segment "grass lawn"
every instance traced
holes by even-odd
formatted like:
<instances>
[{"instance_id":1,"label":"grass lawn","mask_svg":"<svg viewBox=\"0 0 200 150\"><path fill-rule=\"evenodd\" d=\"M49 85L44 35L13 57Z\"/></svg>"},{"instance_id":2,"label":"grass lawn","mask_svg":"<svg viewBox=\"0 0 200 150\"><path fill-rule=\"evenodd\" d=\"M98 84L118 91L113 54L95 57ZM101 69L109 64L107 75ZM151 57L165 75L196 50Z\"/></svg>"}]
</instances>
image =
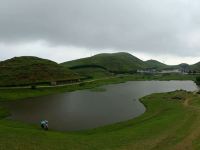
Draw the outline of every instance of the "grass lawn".
<instances>
[{"instance_id":1,"label":"grass lawn","mask_svg":"<svg viewBox=\"0 0 200 150\"><path fill-rule=\"evenodd\" d=\"M168 149L175 149L180 150L187 149L200 149L200 143L200 95L189 92L181 91L174 92L155 94L141 98L142 103L146 106L147 110L143 115L135 119L91 130L75 132L42 131L38 126L2 119L9 113L0 107L0 150L36 150L40 149L55 150L109 150L115 149L116 150L120 149L127 150L140 149L138 150L159 149L163 150Z\"/></svg>"}]
</instances>

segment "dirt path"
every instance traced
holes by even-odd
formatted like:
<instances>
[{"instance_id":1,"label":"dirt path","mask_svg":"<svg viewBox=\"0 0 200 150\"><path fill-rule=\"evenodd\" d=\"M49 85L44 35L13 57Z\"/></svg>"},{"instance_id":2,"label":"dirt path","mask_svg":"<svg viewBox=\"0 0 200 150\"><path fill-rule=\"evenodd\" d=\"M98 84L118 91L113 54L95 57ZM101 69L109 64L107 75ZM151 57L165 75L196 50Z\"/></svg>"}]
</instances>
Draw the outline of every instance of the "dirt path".
<instances>
[{"instance_id":1,"label":"dirt path","mask_svg":"<svg viewBox=\"0 0 200 150\"><path fill-rule=\"evenodd\" d=\"M189 103L190 99L186 99L185 101L184 99L183 105L186 107L190 106L189 105Z\"/></svg>"}]
</instances>

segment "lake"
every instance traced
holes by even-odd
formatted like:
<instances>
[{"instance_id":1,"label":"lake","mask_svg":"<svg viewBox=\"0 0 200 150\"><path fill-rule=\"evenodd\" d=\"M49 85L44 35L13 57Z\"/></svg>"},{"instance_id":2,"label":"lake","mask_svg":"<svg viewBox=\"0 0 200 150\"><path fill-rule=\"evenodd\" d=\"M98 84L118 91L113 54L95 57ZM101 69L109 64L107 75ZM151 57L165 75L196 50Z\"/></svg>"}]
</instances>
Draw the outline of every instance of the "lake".
<instances>
[{"instance_id":1,"label":"lake","mask_svg":"<svg viewBox=\"0 0 200 150\"><path fill-rule=\"evenodd\" d=\"M94 91L86 90L71 92L60 94L41 97L28 99L23 101L16 102L12 102L7 106L11 111L11 119L40 125L40 120L45 119L49 121L49 125L50 129L58 130L63 131L68 131L88 129L94 128L127 120L132 119L144 113L145 112L145 108L141 102L140 104L139 98L154 93L162 92L166 92L183 89L189 91L194 91L198 89L195 83L191 81L132 81L124 83L102 86L106 91Z\"/></svg>"}]
</instances>

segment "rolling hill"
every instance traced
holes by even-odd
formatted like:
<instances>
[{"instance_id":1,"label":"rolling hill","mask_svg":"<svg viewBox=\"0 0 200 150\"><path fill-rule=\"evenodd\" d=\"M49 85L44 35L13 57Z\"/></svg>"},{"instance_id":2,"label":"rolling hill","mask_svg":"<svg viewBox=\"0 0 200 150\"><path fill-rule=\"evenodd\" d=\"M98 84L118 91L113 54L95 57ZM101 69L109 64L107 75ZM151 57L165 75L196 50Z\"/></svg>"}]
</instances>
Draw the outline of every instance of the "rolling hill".
<instances>
[{"instance_id":1,"label":"rolling hill","mask_svg":"<svg viewBox=\"0 0 200 150\"><path fill-rule=\"evenodd\" d=\"M79 76L75 73L68 69L52 61L35 57L28 56L24 56L22 57L15 57L11 59L9 59L5 61L0 62L0 86L12 86L25 85L29 85L34 83L41 84L48 84L52 82L59 81L59 82L63 81L70 81L79 79Z\"/></svg>"},{"instance_id":2,"label":"rolling hill","mask_svg":"<svg viewBox=\"0 0 200 150\"><path fill-rule=\"evenodd\" d=\"M191 64L190 69L193 71L200 72L200 62L197 63L192 65Z\"/></svg>"},{"instance_id":3,"label":"rolling hill","mask_svg":"<svg viewBox=\"0 0 200 150\"><path fill-rule=\"evenodd\" d=\"M144 68L148 68L151 69L149 68L155 69L159 69L157 70L168 68L169 66L165 64L155 60L148 60L144 62L146 63L145 64Z\"/></svg>"},{"instance_id":4,"label":"rolling hill","mask_svg":"<svg viewBox=\"0 0 200 150\"><path fill-rule=\"evenodd\" d=\"M132 55L128 53L121 52L119 53L101 54L95 55L91 57L75 60L63 63L61 64L64 66L71 69L76 72L84 76L94 77L96 76L96 72L98 69L98 73L102 76L106 76L114 74L123 73L134 73L139 69L155 69L160 70L166 68L170 67L169 66L155 60L153 60L143 61Z\"/></svg>"},{"instance_id":5,"label":"rolling hill","mask_svg":"<svg viewBox=\"0 0 200 150\"><path fill-rule=\"evenodd\" d=\"M132 55L128 53L121 52L119 53L114 53L108 54L106 53L100 54L90 57L80 59L66 62L59 64L49 60L29 56L17 57L12 58L5 61L0 61L0 86L10 86L29 85L34 83L37 84L49 84L57 82L58 83L66 83L76 81L82 78L96 78L113 76L114 74L135 73L139 69L153 69L160 70L167 69L165 70L175 69L179 69L185 71L193 71L200 72L200 62L193 65L183 64L171 66L162 63L158 61L154 60L143 61Z\"/></svg>"},{"instance_id":6,"label":"rolling hill","mask_svg":"<svg viewBox=\"0 0 200 150\"><path fill-rule=\"evenodd\" d=\"M145 64L146 63L141 60L128 53L124 53L122 52L120 53L104 54L100 54L90 57L76 60L63 63L61 64L64 66L71 69L75 70L78 68L88 68L86 67L93 68L101 68L111 73L126 73L135 72L138 70L136 69L143 68L143 67Z\"/></svg>"}]
</instances>

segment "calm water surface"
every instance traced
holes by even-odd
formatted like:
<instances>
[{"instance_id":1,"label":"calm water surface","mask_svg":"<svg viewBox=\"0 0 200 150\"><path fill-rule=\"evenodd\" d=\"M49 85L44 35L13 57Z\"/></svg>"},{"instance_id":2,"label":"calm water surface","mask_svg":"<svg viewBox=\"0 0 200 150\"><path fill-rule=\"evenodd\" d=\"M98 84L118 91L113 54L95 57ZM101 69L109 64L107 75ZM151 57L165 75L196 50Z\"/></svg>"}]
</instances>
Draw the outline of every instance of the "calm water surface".
<instances>
[{"instance_id":1,"label":"calm water surface","mask_svg":"<svg viewBox=\"0 0 200 150\"><path fill-rule=\"evenodd\" d=\"M145 112L145 107L139 102L139 98L152 93L163 92L167 92L182 89L189 91L197 90L197 87L195 83L191 81L133 81L125 83L103 86L107 91L101 92L94 92L87 90L73 92L50 96L29 99L24 101L16 102L9 103L8 107L11 109L12 116L9 118L16 120L18 120L30 123L39 124L40 120L45 119L49 121L49 128L57 130L77 130L88 129L97 127L118 122L128 120L138 116Z\"/></svg>"}]
</instances>

